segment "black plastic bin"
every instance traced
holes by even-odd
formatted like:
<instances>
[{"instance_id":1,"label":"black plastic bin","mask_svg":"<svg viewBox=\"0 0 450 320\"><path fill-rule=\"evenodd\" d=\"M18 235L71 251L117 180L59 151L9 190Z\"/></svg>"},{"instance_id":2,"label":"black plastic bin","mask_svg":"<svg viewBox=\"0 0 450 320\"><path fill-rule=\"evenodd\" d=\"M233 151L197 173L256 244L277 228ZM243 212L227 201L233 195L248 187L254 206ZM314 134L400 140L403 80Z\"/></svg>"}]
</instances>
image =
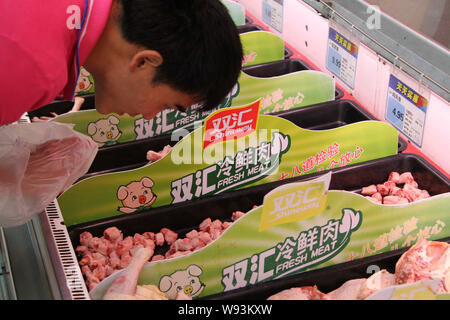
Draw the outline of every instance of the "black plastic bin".
<instances>
[{"instance_id":1,"label":"black plastic bin","mask_svg":"<svg viewBox=\"0 0 450 320\"><path fill-rule=\"evenodd\" d=\"M384 269L393 274L395 273L395 266L402 254L408 250L408 248L404 248L393 251L379 254L323 268L281 278L276 280L265 282L244 288L204 297L203 300L265 300L272 295L284 290L295 287L310 286L316 286L322 293L328 293L338 288L347 281L355 279L370 277L374 266L382 270ZM450 238L446 238L439 241L450 242Z\"/></svg>"},{"instance_id":2,"label":"black plastic bin","mask_svg":"<svg viewBox=\"0 0 450 320\"><path fill-rule=\"evenodd\" d=\"M43 117L41 116L53 117L52 113L56 113L57 115L61 115L69 112L73 108L74 103L70 101L55 101L40 108L32 111L28 111L28 114L31 120L34 117ZM90 110L95 109L95 96L96 95L92 94L82 96L85 100L80 109L81 110Z\"/></svg>"},{"instance_id":3,"label":"black plastic bin","mask_svg":"<svg viewBox=\"0 0 450 320\"><path fill-rule=\"evenodd\" d=\"M239 26L238 25L237 29L239 33L243 33L255 31L264 31L264 30L261 26L254 24L247 24Z\"/></svg>"},{"instance_id":4,"label":"black plastic bin","mask_svg":"<svg viewBox=\"0 0 450 320\"><path fill-rule=\"evenodd\" d=\"M300 59L284 59L286 60L281 60L253 66L245 67L244 66L243 71L249 75L262 78L279 76L287 74L294 72L306 70L315 70L304 61ZM341 99L344 95L344 91L335 86L335 100Z\"/></svg>"},{"instance_id":5,"label":"black plastic bin","mask_svg":"<svg viewBox=\"0 0 450 320\"><path fill-rule=\"evenodd\" d=\"M156 231L165 226L183 234L183 230L191 230L207 217L226 220L231 217L231 213L237 210L246 212L252 209L254 205L261 205L266 194L275 188L287 183L301 181L322 175L330 170L319 173L315 173L260 185L254 187L231 191L218 195L160 207L130 215L121 215L115 218L110 218L68 227L73 244L77 245L78 237L81 232L88 230L95 235L101 235L104 229L114 225L129 235L135 232ZM385 182L392 171L403 172L411 172L420 189L426 189L431 196L450 192L450 180L441 172L422 157L414 154L404 153L397 155L369 161L362 163L331 169L332 173L329 190L343 190L360 193L361 188L373 184L381 184Z\"/></svg>"},{"instance_id":6,"label":"black plastic bin","mask_svg":"<svg viewBox=\"0 0 450 320\"><path fill-rule=\"evenodd\" d=\"M318 130L331 129L358 122L368 120L375 120L371 115L351 100L338 100L305 107L293 110L285 111L274 114L276 116L284 118L305 129ZM88 172L83 178L106 173L135 169L147 164L146 155L149 150L158 151L162 150L165 145L175 145L177 141L171 141L171 135L160 136L101 148L93 162ZM399 153L406 149L407 142L399 137Z\"/></svg>"},{"instance_id":7,"label":"black plastic bin","mask_svg":"<svg viewBox=\"0 0 450 320\"><path fill-rule=\"evenodd\" d=\"M124 237L137 233L152 232L158 232L161 228L166 227L178 233L180 238L193 229L197 229L199 224L207 217L224 221L229 221L233 212L238 210L246 212L252 209L254 205L261 205L266 194L282 184L309 179L324 173L315 173L307 175L240 190L231 191L223 194L152 209L139 213L94 221L68 227L69 235L74 249L79 245L79 237L82 232L87 231L98 237L102 236L105 229L115 226L123 232ZM402 173L408 171L412 173L420 188L428 190L431 196L444 193L450 192L450 180L424 159L419 156L411 154L398 154L398 155L340 168L332 169L332 175L329 189L360 192L362 187L385 182L390 172L395 171ZM264 299L272 294L289 287L304 285L318 285L320 290L328 292L340 286L344 281L362 276L362 272L366 272L366 266L375 263L382 269L386 263L386 268L399 258L402 251L398 250L388 253L312 271L306 271L300 274L265 283L251 287L210 296L207 298L228 299ZM157 247L155 254L163 254L168 247Z\"/></svg>"},{"instance_id":8,"label":"black plastic bin","mask_svg":"<svg viewBox=\"0 0 450 320\"><path fill-rule=\"evenodd\" d=\"M290 121L303 128L314 130L320 130L331 129L366 120L377 120L377 119L352 100L345 100L345 99L308 106L298 109L296 109L274 113L272 115L281 117ZM399 136L398 141L398 153L403 152L408 146L407 142Z\"/></svg>"},{"instance_id":9,"label":"black plastic bin","mask_svg":"<svg viewBox=\"0 0 450 320\"><path fill-rule=\"evenodd\" d=\"M244 24L246 25L238 26L237 28L239 33L243 33L255 31L267 31L258 25L254 24ZM293 54L292 50L288 49L290 48L285 47L284 52L284 59L289 59Z\"/></svg>"}]
</instances>

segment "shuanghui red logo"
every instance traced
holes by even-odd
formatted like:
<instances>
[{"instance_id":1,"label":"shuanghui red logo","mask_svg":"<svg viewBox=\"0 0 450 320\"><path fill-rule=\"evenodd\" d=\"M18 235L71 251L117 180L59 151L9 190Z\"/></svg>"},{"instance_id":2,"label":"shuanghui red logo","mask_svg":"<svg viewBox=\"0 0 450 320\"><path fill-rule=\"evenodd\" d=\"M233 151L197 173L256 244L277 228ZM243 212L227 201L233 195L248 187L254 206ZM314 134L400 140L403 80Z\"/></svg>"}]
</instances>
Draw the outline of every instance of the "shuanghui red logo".
<instances>
[{"instance_id":1,"label":"shuanghui red logo","mask_svg":"<svg viewBox=\"0 0 450 320\"><path fill-rule=\"evenodd\" d=\"M250 134L256 130L258 119L261 99L251 104L240 107L227 108L212 114L207 118L205 120L203 138L203 149L212 144L229 140L235 140Z\"/></svg>"}]
</instances>

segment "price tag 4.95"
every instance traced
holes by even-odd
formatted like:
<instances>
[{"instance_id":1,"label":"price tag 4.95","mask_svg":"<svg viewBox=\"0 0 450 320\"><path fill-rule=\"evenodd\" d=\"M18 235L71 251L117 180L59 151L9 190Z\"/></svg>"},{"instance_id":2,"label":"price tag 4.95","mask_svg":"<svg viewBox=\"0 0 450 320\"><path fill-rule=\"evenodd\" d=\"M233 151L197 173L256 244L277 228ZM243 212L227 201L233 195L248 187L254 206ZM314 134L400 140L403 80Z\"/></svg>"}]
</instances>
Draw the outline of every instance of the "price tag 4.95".
<instances>
[{"instance_id":1,"label":"price tag 4.95","mask_svg":"<svg viewBox=\"0 0 450 320\"><path fill-rule=\"evenodd\" d=\"M412 89L393 75L390 75L389 85L387 99L387 106L385 115L385 119L405 135L413 142L420 147L422 146L423 134L425 125L426 113L428 105L428 100Z\"/></svg>"}]
</instances>

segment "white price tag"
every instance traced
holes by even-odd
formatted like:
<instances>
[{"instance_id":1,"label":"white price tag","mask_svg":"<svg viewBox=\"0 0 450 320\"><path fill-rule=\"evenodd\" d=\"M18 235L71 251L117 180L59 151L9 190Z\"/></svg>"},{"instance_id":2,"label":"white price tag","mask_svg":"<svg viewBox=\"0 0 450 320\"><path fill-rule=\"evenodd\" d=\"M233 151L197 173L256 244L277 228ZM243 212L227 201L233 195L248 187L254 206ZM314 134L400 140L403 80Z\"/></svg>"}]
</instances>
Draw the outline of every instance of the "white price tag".
<instances>
[{"instance_id":1,"label":"white price tag","mask_svg":"<svg viewBox=\"0 0 450 320\"><path fill-rule=\"evenodd\" d=\"M413 142L420 147L422 146L423 135L428 105L428 100L407 85L392 74L390 76L387 98L387 106L385 115L385 119L405 135Z\"/></svg>"},{"instance_id":2,"label":"white price tag","mask_svg":"<svg viewBox=\"0 0 450 320\"><path fill-rule=\"evenodd\" d=\"M262 21L269 25L282 34L283 18L283 9L284 3L283 5L284 0L263 0L262 5Z\"/></svg>"},{"instance_id":3,"label":"white price tag","mask_svg":"<svg viewBox=\"0 0 450 320\"><path fill-rule=\"evenodd\" d=\"M342 80L346 85L353 89L355 80L358 54L358 46L338 32L330 27L329 30L328 44L327 61L327 69Z\"/></svg>"}]
</instances>

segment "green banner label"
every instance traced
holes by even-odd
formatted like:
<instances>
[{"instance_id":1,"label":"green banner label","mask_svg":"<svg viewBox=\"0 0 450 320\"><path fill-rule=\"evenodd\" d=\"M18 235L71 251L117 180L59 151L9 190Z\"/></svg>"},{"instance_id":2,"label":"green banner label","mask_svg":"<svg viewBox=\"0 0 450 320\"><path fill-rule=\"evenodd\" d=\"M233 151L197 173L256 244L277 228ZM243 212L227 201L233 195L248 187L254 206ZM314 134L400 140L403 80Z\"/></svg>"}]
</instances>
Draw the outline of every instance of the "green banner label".
<instances>
[{"instance_id":1,"label":"green banner label","mask_svg":"<svg viewBox=\"0 0 450 320\"><path fill-rule=\"evenodd\" d=\"M246 67L275 61L283 60L285 52L284 40L278 36L270 32L262 31L255 31L251 32L247 32L240 35L243 48L244 58L242 63L242 67Z\"/></svg>"},{"instance_id":2,"label":"green banner label","mask_svg":"<svg viewBox=\"0 0 450 320\"><path fill-rule=\"evenodd\" d=\"M215 241L200 249L177 258L147 263L140 274L138 284L154 284L172 299L176 296L177 290L169 288L168 284L176 281L183 291L187 285L192 285L190 276L195 272L195 290L188 291L193 298L206 296L248 286L299 273L411 246L421 239L436 240L450 236L448 209L450 205L450 192L404 205L382 205L376 204L362 196L351 192L330 190L327 195L325 208L319 213L306 219L277 225L259 232L259 226L266 203L249 211L230 226ZM121 272L117 272L103 281L91 292L92 299L100 299L108 286ZM297 190L302 192L309 181Z\"/></svg>"},{"instance_id":3,"label":"green banner label","mask_svg":"<svg viewBox=\"0 0 450 320\"><path fill-rule=\"evenodd\" d=\"M264 198L264 206L259 231L265 230L280 224L307 219L323 211L326 201L326 195L331 177L331 172L323 176L311 181L294 184L288 184L268 193Z\"/></svg>"},{"instance_id":4,"label":"green banner label","mask_svg":"<svg viewBox=\"0 0 450 320\"><path fill-rule=\"evenodd\" d=\"M240 4L234 1L228 0L221 0L222 4L227 8L230 15L234 23L238 26L244 25L245 23L245 7L244 7Z\"/></svg>"},{"instance_id":5,"label":"green banner label","mask_svg":"<svg viewBox=\"0 0 450 320\"><path fill-rule=\"evenodd\" d=\"M298 176L393 155L397 154L398 133L391 125L377 121L364 121L334 129L317 131L303 129L282 118L266 115L257 114L257 118L252 120L256 125L247 135L215 143L204 147L204 127L198 128L179 141L166 156L159 160L137 169L95 176L78 182L61 195L58 200L66 225L70 225L114 216L125 213L134 213L147 209L185 201L238 189ZM244 107L219 110L211 119L216 120L217 128L222 129L223 119L229 119L228 126L234 121L238 122L240 111L242 123L250 121L246 116L249 109Z\"/></svg>"},{"instance_id":6,"label":"green banner label","mask_svg":"<svg viewBox=\"0 0 450 320\"><path fill-rule=\"evenodd\" d=\"M224 287L223 291L227 291L270 280L280 278L286 275L304 270L320 264L329 260L343 250L350 240L352 233L358 229L361 224L362 215L360 211L355 211L352 209L343 209L341 219L329 219L324 225L319 225L302 231L298 234L287 238L262 252L253 254L247 258L223 269L221 281Z\"/></svg>"},{"instance_id":7,"label":"green banner label","mask_svg":"<svg viewBox=\"0 0 450 320\"><path fill-rule=\"evenodd\" d=\"M237 152L234 157L228 156L214 164L173 181L171 184L171 194L173 198L172 203L176 203L194 199L209 195L219 194L225 191L243 187L251 183L256 182L267 176L279 167L282 155L288 152L290 144L289 137L275 131L272 136L272 141L268 142L261 142L261 144L255 147L250 147Z\"/></svg>"}]
</instances>

